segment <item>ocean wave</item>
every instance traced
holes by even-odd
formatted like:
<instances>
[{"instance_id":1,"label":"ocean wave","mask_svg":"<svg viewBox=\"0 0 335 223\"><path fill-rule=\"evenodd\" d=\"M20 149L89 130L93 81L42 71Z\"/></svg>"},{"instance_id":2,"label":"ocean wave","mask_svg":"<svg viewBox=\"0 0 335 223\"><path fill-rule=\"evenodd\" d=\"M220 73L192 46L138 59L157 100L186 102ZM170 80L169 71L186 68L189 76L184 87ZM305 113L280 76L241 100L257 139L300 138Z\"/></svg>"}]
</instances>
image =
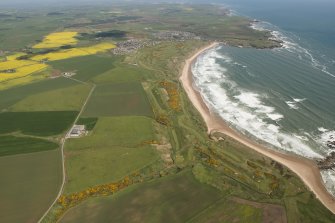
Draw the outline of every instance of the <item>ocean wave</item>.
<instances>
[{"instance_id":1,"label":"ocean wave","mask_svg":"<svg viewBox=\"0 0 335 223\"><path fill-rule=\"evenodd\" d=\"M327 190L335 197L335 183L334 185L335 179L335 171L333 170L323 170L325 171L321 171L321 175L324 182Z\"/></svg>"},{"instance_id":2,"label":"ocean wave","mask_svg":"<svg viewBox=\"0 0 335 223\"><path fill-rule=\"evenodd\" d=\"M215 50L211 50L200 56L192 68L195 83L206 103L226 121L245 134L250 135L260 140L280 149L308 157L313 158L322 158L322 156L311 149L306 143L303 137L295 137L301 133L289 133L281 128L280 121L286 117L275 110L275 108L264 103L264 99L268 99L268 96L258 92L253 92L239 87L237 83L231 80L220 64L216 62L217 58L222 58L222 55ZM293 98L291 102L300 103L306 99Z\"/></svg>"},{"instance_id":3,"label":"ocean wave","mask_svg":"<svg viewBox=\"0 0 335 223\"><path fill-rule=\"evenodd\" d=\"M295 110L299 109L299 108L298 104L306 100L306 98L300 99L296 98L292 98L294 99L290 101L285 101L285 102L289 107L291 109L295 109Z\"/></svg>"},{"instance_id":4,"label":"ocean wave","mask_svg":"<svg viewBox=\"0 0 335 223\"><path fill-rule=\"evenodd\" d=\"M294 53L301 60L308 59L310 64L311 65L316 69L332 77L335 77L335 74L331 73L326 65L317 60L311 51L303 47L299 44L294 39L300 40L300 37L296 36L293 35L295 34L290 33L286 33L282 31L277 27L270 23L262 21L258 21L251 24L250 27L256 30L261 31L269 31L272 35L271 39L282 42L282 47L273 49L274 50L283 50L283 49L291 53ZM320 55L321 58L326 56L324 55Z\"/></svg>"},{"instance_id":5,"label":"ocean wave","mask_svg":"<svg viewBox=\"0 0 335 223\"><path fill-rule=\"evenodd\" d=\"M335 151L335 147L332 147L332 143L335 142L335 130L329 130L323 127L319 127L318 130L321 134L320 133L316 140L317 141L324 146L329 148L328 153L329 154L334 151Z\"/></svg>"}]
</instances>

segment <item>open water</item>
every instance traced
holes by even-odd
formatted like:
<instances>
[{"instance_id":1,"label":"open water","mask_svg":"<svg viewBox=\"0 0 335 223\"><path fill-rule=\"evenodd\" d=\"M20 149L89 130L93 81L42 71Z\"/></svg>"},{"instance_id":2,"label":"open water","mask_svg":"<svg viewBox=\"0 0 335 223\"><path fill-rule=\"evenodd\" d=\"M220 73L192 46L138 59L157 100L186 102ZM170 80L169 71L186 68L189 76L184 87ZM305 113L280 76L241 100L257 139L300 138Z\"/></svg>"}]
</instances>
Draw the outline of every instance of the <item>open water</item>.
<instances>
[{"instance_id":1,"label":"open water","mask_svg":"<svg viewBox=\"0 0 335 223\"><path fill-rule=\"evenodd\" d=\"M293 153L310 158L323 158L335 149L328 146L329 141L335 141L335 27L333 23L335 19L335 1L321 0L293 1L236 0L231 3L226 1L225 5L232 9L232 13L249 17L261 21L251 26L255 29L272 31L273 37L284 42L283 48L260 50L256 49L222 46L208 51L199 57L192 69L196 86L209 106L234 128L249 136L275 149ZM331 170L321 172L328 189L335 196L335 171Z\"/></svg>"}]
</instances>

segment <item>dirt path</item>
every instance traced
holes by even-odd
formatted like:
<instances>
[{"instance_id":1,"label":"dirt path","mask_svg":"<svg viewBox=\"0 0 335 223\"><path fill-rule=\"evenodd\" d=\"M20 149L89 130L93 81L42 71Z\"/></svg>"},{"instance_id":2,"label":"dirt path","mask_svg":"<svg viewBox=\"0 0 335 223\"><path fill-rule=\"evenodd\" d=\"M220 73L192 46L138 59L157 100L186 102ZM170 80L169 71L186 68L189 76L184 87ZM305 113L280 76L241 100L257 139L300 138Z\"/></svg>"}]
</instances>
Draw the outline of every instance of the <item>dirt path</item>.
<instances>
[{"instance_id":1,"label":"dirt path","mask_svg":"<svg viewBox=\"0 0 335 223\"><path fill-rule=\"evenodd\" d=\"M96 87L96 84L93 84L91 90L88 95L84 103L81 108L81 109L71 127L71 128L65 135L61 140L61 144L62 168L62 175L63 175L62 179L62 183L58 194L57 195L57 196L50 206L47 210L39 220L38 223L41 223L46 216L55 204L63 192L66 179L65 160L64 152L64 148L66 141L66 137L71 130L73 125L77 122L81 115L84 110ZM73 78L68 78L67 76L67 78L72 80L84 84L90 84Z\"/></svg>"}]
</instances>

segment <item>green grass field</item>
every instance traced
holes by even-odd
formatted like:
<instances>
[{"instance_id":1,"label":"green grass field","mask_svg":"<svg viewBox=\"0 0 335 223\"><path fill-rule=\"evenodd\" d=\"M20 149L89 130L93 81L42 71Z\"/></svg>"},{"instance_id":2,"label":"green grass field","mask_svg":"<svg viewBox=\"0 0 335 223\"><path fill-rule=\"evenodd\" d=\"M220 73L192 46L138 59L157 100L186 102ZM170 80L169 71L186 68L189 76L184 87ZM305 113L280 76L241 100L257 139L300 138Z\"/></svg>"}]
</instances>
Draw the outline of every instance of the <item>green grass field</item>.
<instances>
[{"instance_id":1,"label":"green grass field","mask_svg":"<svg viewBox=\"0 0 335 223\"><path fill-rule=\"evenodd\" d=\"M95 83L100 84L112 83L127 82L142 81L150 78L153 74L153 72L149 70L145 69L141 67L125 63L115 63L115 68L112 69L102 74L97 76L93 79Z\"/></svg>"},{"instance_id":2,"label":"green grass field","mask_svg":"<svg viewBox=\"0 0 335 223\"><path fill-rule=\"evenodd\" d=\"M221 199L224 195L217 190L209 186L200 183L195 180L190 172L173 176L132 187L114 196L106 198L99 198L90 200L69 211L60 222L128 222L185 222L204 209L213 203Z\"/></svg>"},{"instance_id":3,"label":"green grass field","mask_svg":"<svg viewBox=\"0 0 335 223\"><path fill-rule=\"evenodd\" d=\"M74 86L53 90L35 94L29 96L10 107L9 111L70 111L79 111L85 100L91 88L89 85L79 84Z\"/></svg>"},{"instance_id":4,"label":"green grass field","mask_svg":"<svg viewBox=\"0 0 335 223\"><path fill-rule=\"evenodd\" d=\"M54 111L49 112L10 112L0 113L0 124L1 122L0 134L10 133L15 132L20 132L27 135L48 136L57 135L62 133L70 127L76 116L78 112L70 111L60 111L62 112Z\"/></svg>"},{"instance_id":5,"label":"green grass field","mask_svg":"<svg viewBox=\"0 0 335 223\"><path fill-rule=\"evenodd\" d=\"M31 83L32 84L17 87L8 89L6 90L0 91L0 110L3 111L7 111L11 108L10 107L19 102L31 96L38 94L42 94L47 92L59 90L61 91L61 89L66 88L77 85L79 83L72 80L66 78L60 77L61 78L53 79L47 79L42 81Z\"/></svg>"},{"instance_id":6,"label":"green grass field","mask_svg":"<svg viewBox=\"0 0 335 223\"><path fill-rule=\"evenodd\" d=\"M115 146L122 147L135 147L139 145L145 141L154 140L155 136L153 132L153 127L151 119L146 117L130 116L122 116L118 117L103 117L99 118L97 123L95 127L90 135L82 138L69 140L66 147L68 151L76 150L91 149L99 149L99 148Z\"/></svg>"},{"instance_id":7,"label":"green grass field","mask_svg":"<svg viewBox=\"0 0 335 223\"><path fill-rule=\"evenodd\" d=\"M83 114L85 116L93 117L104 116L134 115L145 116L152 117L153 115L149 102L141 84L138 82L128 82L130 83L107 84L102 85L98 85L92 95Z\"/></svg>"},{"instance_id":8,"label":"green grass field","mask_svg":"<svg viewBox=\"0 0 335 223\"><path fill-rule=\"evenodd\" d=\"M261 222L262 218L262 210L248 205L239 204L225 199L227 195L212 187L198 182L189 171L185 171L180 174L153 181L129 188L114 196L106 198L95 198L87 201L75 208L69 211L60 222L144 222L227 222ZM205 219L202 214L207 216Z\"/></svg>"},{"instance_id":9,"label":"green grass field","mask_svg":"<svg viewBox=\"0 0 335 223\"><path fill-rule=\"evenodd\" d=\"M0 157L0 177L1 181L0 186L0 222L17 223L26 222L30 223L37 222L38 220L48 208L57 194L60 187L62 176L60 150L54 150L52 151L48 151L36 153L18 155L12 156Z\"/></svg>"},{"instance_id":10,"label":"green grass field","mask_svg":"<svg viewBox=\"0 0 335 223\"><path fill-rule=\"evenodd\" d=\"M66 164L67 168L67 181L65 193L72 193L77 191L81 191L89 187L101 184L117 181L130 174L154 162L160 158L155 150L155 149L150 146L144 146L133 148L129 148L113 146L109 146L111 147L95 148L77 151L70 151L66 152L67 160Z\"/></svg>"},{"instance_id":11,"label":"green grass field","mask_svg":"<svg viewBox=\"0 0 335 223\"><path fill-rule=\"evenodd\" d=\"M51 62L49 64L54 68L63 72L76 72L76 75L72 78L78 79L82 81L87 81L91 79L100 74L104 73L109 70L113 68L114 68L114 63L120 59L117 57L112 57L92 55L93 56L87 56L72 58L70 59Z\"/></svg>"},{"instance_id":12,"label":"green grass field","mask_svg":"<svg viewBox=\"0 0 335 223\"><path fill-rule=\"evenodd\" d=\"M80 117L76 124L79 125L85 125L86 130L90 131L93 130L98 120L98 118L86 117Z\"/></svg>"},{"instance_id":13,"label":"green grass field","mask_svg":"<svg viewBox=\"0 0 335 223\"><path fill-rule=\"evenodd\" d=\"M272 221L263 220L263 209L255 207L251 205L237 203L232 200L228 199L223 199L215 203L202 212L201 212L189 221L187 222L194 223L215 223L220 222L225 223L236 222L240 223L273 222L280 222L279 216L272 216Z\"/></svg>"},{"instance_id":14,"label":"green grass field","mask_svg":"<svg viewBox=\"0 0 335 223\"><path fill-rule=\"evenodd\" d=\"M53 142L41 139L26 137L18 137L7 135L0 136L0 156L14 155L24 153L28 153L39 152L49 150L53 150L59 147L59 145Z\"/></svg>"},{"instance_id":15,"label":"green grass field","mask_svg":"<svg viewBox=\"0 0 335 223\"><path fill-rule=\"evenodd\" d=\"M153 131L152 120L145 117L134 117L124 116L122 117L117 117L99 118L97 123L90 135L82 138L69 140L66 145L66 161L68 181L66 185L66 192L69 193L82 190L90 186L117 180L159 159L156 151L150 146L141 145L146 141L156 139Z\"/></svg>"}]
</instances>

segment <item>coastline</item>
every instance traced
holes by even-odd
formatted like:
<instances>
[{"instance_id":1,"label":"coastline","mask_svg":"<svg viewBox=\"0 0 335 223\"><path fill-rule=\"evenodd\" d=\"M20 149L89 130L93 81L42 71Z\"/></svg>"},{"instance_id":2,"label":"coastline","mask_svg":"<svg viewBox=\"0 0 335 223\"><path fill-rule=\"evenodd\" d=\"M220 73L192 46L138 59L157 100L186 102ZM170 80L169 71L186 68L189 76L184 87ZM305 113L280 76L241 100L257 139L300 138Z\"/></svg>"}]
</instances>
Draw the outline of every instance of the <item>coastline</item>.
<instances>
[{"instance_id":1,"label":"coastline","mask_svg":"<svg viewBox=\"0 0 335 223\"><path fill-rule=\"evenodd\" d=\"M198 50L190 57L186 60L180 78L181 83L191 102L201 115L208 129L208 134L215 132L220 132L234 139L257 152L268 157L285 166L295 173L316 196L324 206L328 208L331 212L335 214L335 199L327 190L324 185L319 168L317 166L313 161L303 157L281 153L277 151L268 149L263 145L259 144L234 130L229 127L225 122L210 111L199 92L194 88L191 68L199 55L210 49L217 47L220 43L214 42Z\"/></svg>"}]
</instances>

